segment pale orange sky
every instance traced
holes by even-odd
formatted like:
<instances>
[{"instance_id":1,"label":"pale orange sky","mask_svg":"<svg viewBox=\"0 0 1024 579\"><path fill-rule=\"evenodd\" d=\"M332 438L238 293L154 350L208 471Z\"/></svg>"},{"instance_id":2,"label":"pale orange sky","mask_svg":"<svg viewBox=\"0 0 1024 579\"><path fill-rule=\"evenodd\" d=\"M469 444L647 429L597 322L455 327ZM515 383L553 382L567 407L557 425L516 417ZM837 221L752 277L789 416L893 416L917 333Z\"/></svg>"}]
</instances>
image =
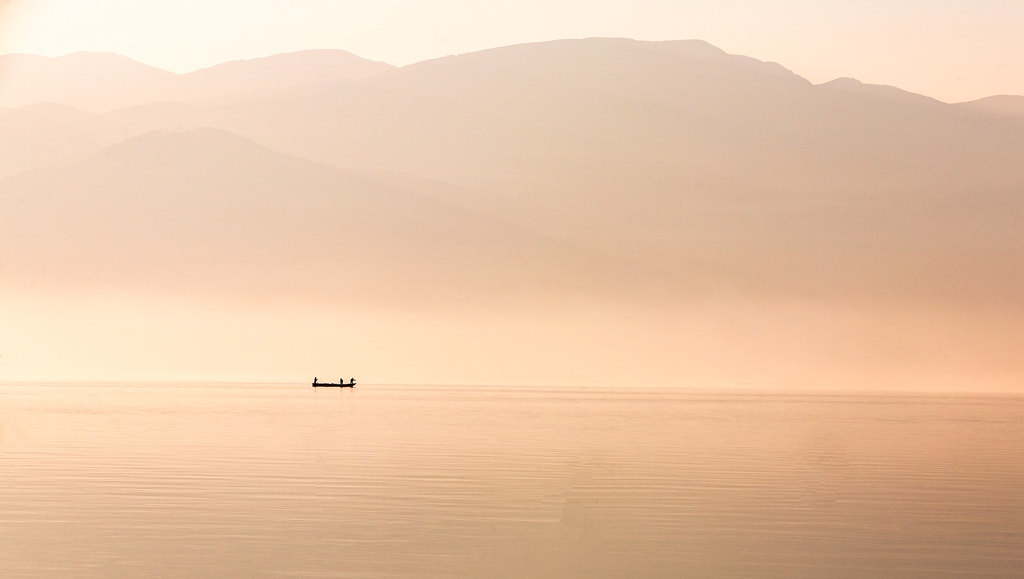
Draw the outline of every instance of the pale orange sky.
<instances>
[{"instance_id":1,"label":"pale orange sky","mask_svg":"<svg viewBox=\"0 0 1024 579\"><path fill-rule=\"evenodd\" d=\"M890 84L952 103L997 94L1024 94L1024 2L1013 0L912 0L816 2L809 0L699 2L682 0L491 0L487 1L445 0L427 3L414 0L341 1L315 0L0 0L0 53L23 52L55 56L81 50L117 52L161 68L183 72L230 60L312 48L343 48L364 57L401 65L439 56L525 42L596 36L629 37L646 40L698 38L731 52L780 63L816 83L848 75L869 83Z\"/></svg>"}]
</instances>

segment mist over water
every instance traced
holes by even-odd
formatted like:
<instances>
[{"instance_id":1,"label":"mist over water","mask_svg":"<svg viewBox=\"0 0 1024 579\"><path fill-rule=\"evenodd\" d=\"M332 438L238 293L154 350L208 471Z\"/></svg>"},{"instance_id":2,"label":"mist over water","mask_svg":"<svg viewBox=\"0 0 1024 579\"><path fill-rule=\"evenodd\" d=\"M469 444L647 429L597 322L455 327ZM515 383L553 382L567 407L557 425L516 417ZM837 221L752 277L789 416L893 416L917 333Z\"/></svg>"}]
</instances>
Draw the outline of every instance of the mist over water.
<instances>
[{"instance_id":1,"label":"mist over water","mask_svg":"<svg viewBox=\"0 0 1024 579\"><path fill-rule=\"evenodd\" d=\"M352 391L314 390L307 385L179 384L39 385L4 385L0 399L0 574L11 579L46 577L787 577L1010 577L1024 567L1024 463L1024 399L1017 397L906 395L746 393L668 389L439 387L361 385Z\"/></svg>"}]
</instances>

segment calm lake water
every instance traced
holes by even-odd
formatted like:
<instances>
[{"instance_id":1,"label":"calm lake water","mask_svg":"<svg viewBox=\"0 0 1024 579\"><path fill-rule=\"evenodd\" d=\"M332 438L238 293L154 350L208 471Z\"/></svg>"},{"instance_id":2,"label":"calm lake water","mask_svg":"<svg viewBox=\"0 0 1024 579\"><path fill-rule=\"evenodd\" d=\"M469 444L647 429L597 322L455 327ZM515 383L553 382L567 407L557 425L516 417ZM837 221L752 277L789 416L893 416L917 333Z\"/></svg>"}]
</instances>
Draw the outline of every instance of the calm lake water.
<instances>
[{"instance_id":1,"label":"calm lake water","mask_svg":"<svg viewBox=\"0 0 1024 579\"><path fill-rule=\"evenodd\" d=\"M361 385L354 390L315 390L305 385L0 385L0 578L186 577L190 578L319 577L839 578L1019 577L1024 571L1024 397L739 394L651 389L532 389Z\"/></svg>"}]
</instances>

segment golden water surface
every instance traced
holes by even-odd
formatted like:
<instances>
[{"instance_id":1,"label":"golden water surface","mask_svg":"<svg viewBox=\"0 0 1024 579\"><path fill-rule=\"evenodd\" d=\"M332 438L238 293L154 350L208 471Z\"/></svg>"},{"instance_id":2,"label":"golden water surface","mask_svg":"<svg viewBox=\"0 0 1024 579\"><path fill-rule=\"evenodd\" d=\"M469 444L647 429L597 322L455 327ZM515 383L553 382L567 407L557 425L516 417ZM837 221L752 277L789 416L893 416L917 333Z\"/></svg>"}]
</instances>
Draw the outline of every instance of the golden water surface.
<instances>
[{"instance_id":1,"label":"golden water surface","mask_svg":"<svg viewBox=\"0 0 1024 579\"><path fill-rule=\"evenodd\" d=\"M355 390L313 389L306 385L0 385L0 578L55 577L331 577L842 578L1014 577L1024 570L1024 397L785 394L601 388L559 389L359 385Z\"/></svg>"}]
</instances>

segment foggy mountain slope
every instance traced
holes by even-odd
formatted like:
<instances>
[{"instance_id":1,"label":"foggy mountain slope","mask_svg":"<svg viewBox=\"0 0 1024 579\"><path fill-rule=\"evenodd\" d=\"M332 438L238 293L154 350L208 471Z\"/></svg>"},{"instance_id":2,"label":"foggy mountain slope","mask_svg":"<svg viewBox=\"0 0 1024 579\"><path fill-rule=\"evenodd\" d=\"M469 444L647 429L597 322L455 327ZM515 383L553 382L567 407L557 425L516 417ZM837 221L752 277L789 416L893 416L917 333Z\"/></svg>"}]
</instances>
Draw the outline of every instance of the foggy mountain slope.
<instances>
[{"instance_id":1,"label":"foggy mountain slope","mask_svg":"<svg viewBox=\"0 0 1024 579\"><path fill-rule=\"evenodd\" d=\"M686 198L738 196L776 201L780 195L825 196L929 187L1006 185L1015 181L1022 140L1020 127L890 87L872 87L848 79L816 86L776 65L725 53L703 42L641 42L619 39L590 39L514 46L428 61L356 82L322 83L233 102L145 106L109 113L107 122L117 125L125 135L157 129L214 126L249 137L275 150L341 166L410 173L465 186L531 197L553 211L575 213L583 200L593 209L606 208L604 219L619 220L622 210ZM642 218L667 214L661 207Z\"/></svg>"},{"instance_id":2,"label":"foggy mountain slope","mask_svg":"<svg viewBox=\"0 0 1024 579\"><path fill-rule=\"evenodd\" d=\"M89 112L104 112L120 108L164 101L193 102L261 90L286 88L299 85L335 80L356 79L386 72L395 68L384 63L370 61L340 50L311 50L254 59L234 61L180 75L145 65L122 56L104 53L76 53L54 58L31 55L0 55L0 107L15 107L48 102L63 104Z\"/></svg>"},{"instance_id":3,"label":"foggy mountain slope","mask_svg":"<svg viewBox=\"0 0 1024 579\"><path fill-rule=\"evenodd\" d=\"M405 67L394 73L353 85L299 89L283 98L209 111L203 122L221 124L259 137L262 143L287 143L291 152L328 162L414 172L471 186L500 186L511 189L560 187L564 171L571 171L570 184L577 186L604 181L604 176L577 169L619 168L642 161L652 150L670 154L683 150L697 153L725 135L693 130L680 132L664 120L689 121L698 129L731 112L714 103L761 91L764 83L807 85L795 75L779 77L775 68L765 77L749 74L746 58L737 67L728 56L709 64L704 45L694 56L680 56L631 41L591 40L517 46L446 58Z\"/></svg>"},{"instance_id":4,"label":"foggy mountain slope","mask_svg":"<svg viewBox=\"0 0 1024 579\"><path fill-rule=\"evenodd\" d=\"M312 298L338 302L375 300L390 304L457 301L466 304L481 300L577 292L614 293L627 277L636 279L639 271L511 224L362 176L268 151L245 139L209 128L183 133L151 133L127 141L67 167L24 173L0 183L0 262L6 283L44 287L115 287L193 293L225 292L238 296Z\"/></svg>"},{"instance_id":5,"label":"foggy mountain slope","mask_svg":"<svg viewBox=\"0 0 1024 579\"><path fill-rule=\"evenodd\" d=\"M976 187L997 188L1017 183L1024 151L1024 134L1019 127L894 89L909 98L891 98L842 83L815 86L776 65L723 54L702 43L648 43L608 38L508 47L425 62L356 83L302 88L254 102L200 108L193 123L216 126L250 137L273 149L337 165L415 173L451 183L532 198L562 218L584 205L598 217L618 221L624 212L654 207L637 218L662 217L678 200L721 200L724 196L785 202L894 193L927 188L948 193Z\"/></svg>"}]
</instances>

